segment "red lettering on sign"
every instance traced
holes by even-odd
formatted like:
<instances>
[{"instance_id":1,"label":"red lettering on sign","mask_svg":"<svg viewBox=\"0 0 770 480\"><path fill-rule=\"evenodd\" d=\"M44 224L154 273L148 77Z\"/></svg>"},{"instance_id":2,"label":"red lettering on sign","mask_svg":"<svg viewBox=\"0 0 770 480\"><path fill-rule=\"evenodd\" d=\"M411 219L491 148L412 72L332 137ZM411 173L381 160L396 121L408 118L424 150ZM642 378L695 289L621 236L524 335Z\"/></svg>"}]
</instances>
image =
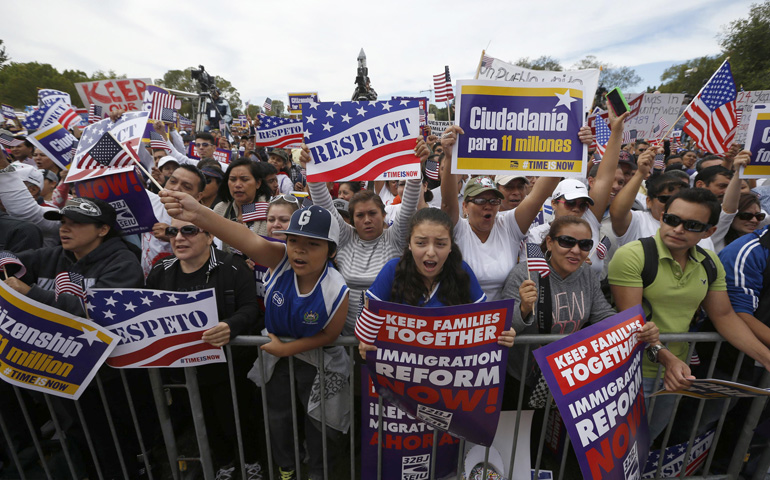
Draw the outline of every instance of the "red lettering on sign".
<instances>
[{"instance_id":1,"label":"red lettering on sign","mask_svg":"<svg viewBox=\"0 0 770 480\"><path fill-rule=\"evenodd\" d=\"M101 82L97 81L92 83L89 88L89 84L83 84L82 87L85 95L86 95L89 104L94 103L110 103L110 98L106 96L101 94L96 91L100 83Z\"/></svg>"},{"instance_id":2,"label":"red lettering on sign","mask_svg":"<svg viewBox=\"0 0 770 480\"><path fill-rule=\"evenodd\" d=\"M134 93L130 86L131 80L117 80L116 84L122 93L124 100L128 102L130 101L134 101L139 99Z\"/></svg>"}]
</instances>

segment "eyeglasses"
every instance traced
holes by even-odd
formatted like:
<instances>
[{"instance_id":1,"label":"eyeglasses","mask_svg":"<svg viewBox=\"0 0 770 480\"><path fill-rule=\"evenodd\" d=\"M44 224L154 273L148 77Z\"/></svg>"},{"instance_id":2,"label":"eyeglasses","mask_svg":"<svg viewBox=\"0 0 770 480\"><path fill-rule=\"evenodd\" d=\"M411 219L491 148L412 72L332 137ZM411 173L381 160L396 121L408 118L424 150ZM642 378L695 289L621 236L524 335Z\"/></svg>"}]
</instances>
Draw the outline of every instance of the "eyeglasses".
<instances>
[{"instance_id":1,"label":"eyeglasses","mask_svg":"<svg viewBox=\"0 0 770 480\"><path fill-rule=\"evenodd\" d=\"M676 227L682 224L685 231L699 233L703 232L711 227L711 225L695 220L684 220L675 214L664 213L662 216L662 222L672 227Z\"/></svg>"},{"instance_id":2,"label":"eyeglasses","mask_svg":"<svg viewBox=\"0 0 770 480\"><path fill-rule=\"evenodd\" d=\"M659 195L655 197L657 200L664 204L667 204L672 195Z\"/></svg>"},{"instance_id":3,"label":"eyeglasses","mask_svg":"<svg viewBox=\"0 0 770 480\"><path fill-rule=\"evenodd\" d=\"M557 202L563 203L568 209L572 209L576 207L581 210L585 210L589 208L590 204L589 202L582 200L583 201L574 200L558 199Z\"/></svg>"},{"instance_id":4,"label":"eyeglasses","mask_svg":"<svg viewBox=\"0 0 770 480\"><path fill-rule=\"evenodd\" d=\"M270 203L272 203L276 201L281 200L299 205L299 202L297 198L291 195L284 194L280 194L272 197L271 196Z\"/></svg>"},{"instance_id":5,"label":"eyeglasses","mask_svg":"<svg viewBox=\"0 0 770 480\"><path fill-rule=\"evenodd\" d=\"M562 248L570 249L577 245L580 250L587 252L591 250L594 243L592 239L583 239L579 240L571 236L563 235L555 237L555 239Z\"/></svg>"},{"instance_id":6,"label":"eyeglasses","mask_svg":"<svg viewBox=\"0 0 770 480\"><path fill-rule=\"evenodd\" d=\"M195 236L199 233L205 231L196 226L192 225L186 225L179 228L177 227L167 227L165 231L166 236L171 237L175 237L181 232L184 237L190 237Z\"/></svg>"},{"instance_id":7,"label":"eyeglasses","mask_svg":"<svg viewBox=\"0 0 770 480\"><path fill-rule=\"evenodd\" d=\"M757 221L760 222L764 220L767 214L763 213L740 212L736 214L736 218L746 221L752 220L752 218L756 218Z\"/></svg>"},{"instance_id":8,"label":"eyeglasses","mask_svg":"<svg viewBox=\"0 0 770 480\"><path fill-rule=\"evenodd\" d=\"M468 201L476 205L483 206L488 203L493 206L498 206L502 204L502 200L498 198L472 198L468 200Z\"/></svg>"},{"instance_id":9,"label":"eyeglasses","mask_svg":"<svg viewBox=\"0 0 770 480\"><path fill-rule=\"evenodd\" d=\"M200 143L196 143L194 144L196 148L208 147L214 144L207 142L202 142Z\"/></svg>"}]
</instances>

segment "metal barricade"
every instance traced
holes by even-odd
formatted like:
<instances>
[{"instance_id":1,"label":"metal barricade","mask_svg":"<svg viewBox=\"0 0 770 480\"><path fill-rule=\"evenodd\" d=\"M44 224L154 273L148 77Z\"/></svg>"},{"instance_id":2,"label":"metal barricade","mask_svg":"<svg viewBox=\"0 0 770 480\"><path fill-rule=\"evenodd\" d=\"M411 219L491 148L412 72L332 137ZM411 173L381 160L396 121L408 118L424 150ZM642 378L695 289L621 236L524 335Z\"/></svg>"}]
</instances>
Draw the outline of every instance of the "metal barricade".
<instances>
[{"instance_id":1,"label":"metal barricade","mask_svg":"<svg viewBox=\"0 0 770 480\"><path fill-rule=\"evenodd\" d=\"M107 427L94 439L90 431L98 423L91 410L82 409L81 401L74 402L5 385L2 392L5 398L0 409L0 439L7 447L9 464L0 470L0 478L85 478L83 464L87 464L100 480L104 478L105 465L100 464L102 442L109 441L114 445L121 478L171 478L178 480L195 477L213 480L216 473L201 405L201 397L194 367L185 368L184 384L164 385L159 371L151 368L148 373L154 410L151 415L136 408L137 395L132 389L125 371L119 371L119 383L113 376L109 387L105 387L101 372L89 388L94 398L98 398L106 415ZM352 418L347 444L347 460L331 470L326 457L329 447L325 418L322 412L320 429L324 456L323 479L360 478L360 458L356 453L362 427L355 415L359 391L357 370L358 342L354 337L342 337L333 344L344 347L349 357L348 383L350 388L347 402ZM712 472L718 442L728 415L729 402L725 401L718 420L711 449L696 478L736 478L746 464L745 458L766 402L766 396L753 399L730 458L719 459L729 463L724 471ZM269 384L260 389L265 432L242 431L233 362L228 362L227 368L234 414L238 451L239 478L248 479L244 441L247 436L259 435L264 437L264 451L259 461L266 467L261 478L278 478L278 468L274 461L266 397L271 394ZM701 344L712 343L716 346L708 367L708 375L712 375L724 340L716 333L661 334L662 342L690 342L689 359ZM169 389L186 389L190 400L193 431L175 432L169 405ZM301 456L300 426L297 414L297 393L294 386L296 359L288 358L296 478L307 478ZM523 365L520 378L525 378L533 347L561 339L561 335L520 335L513 348L525 350L527 362ZM752 479L764 478L770 466L770 444L766 440L757 453ZM228 358L232 358L233 349L256 348L269 342L267 337L248 336L235 339L226 348ZM510 457L508 471L503 474L511 479L517 443L530 441L519 434L519 419L517 415L511 452L499 452ZM544 455L546 423L544 421L537 442L529 447L535 452L535 479ZM684 458L688 458L705 405L711 400L699 400ZM128 468L127 443L134 445L144 467L144 474ZM570 447L568 437L554 478L563 479L575 474L565 470ZM678 397L667 426L662 435L661 452L668 446L680 401ZM126 395L126 411L116 412L109 395L115 395L119 389ZM145 438L142 423L156 415L158 432L153 438ZM69 435L79 425L86 443L75 452ZM525 384L521 381L519 391L515 393L517 413L527 409L524 396ZM40 412L51 424L56 435L41 438ZM328 373L320 361L321 390L319 396L323 413L326 400L323 380ZM379 417L378 473L382 471L382 417ZM16 439L20 425L26 426L28 437L23 445ZM436 461L437 435L434 431L432 472ZM457 462L457 480L462 478L462 454ZM770 375L766 371L759 386L770 386ZM732 380L737 380L742 353L732 373ZM133 432L124 429L126 415L130 416ZM553 406L550 395L544 412L546 419ZM654 478L669 478L662 475L662 457ZM265 372L264 356L260 356L257 365ZM655 415L654 399L647 414ZM123 423L114 422L115 417L123 416ZM183 451L191 445L198 447L193 451ZM15 399L18 410L9 405ZM179 441L186 435L187 446ZM459 448L462 453L465 445L461 440ZM378 414L382 415L382 398ZM686 459L681 471L688 467Z\"/></svg>"}]
</instances>

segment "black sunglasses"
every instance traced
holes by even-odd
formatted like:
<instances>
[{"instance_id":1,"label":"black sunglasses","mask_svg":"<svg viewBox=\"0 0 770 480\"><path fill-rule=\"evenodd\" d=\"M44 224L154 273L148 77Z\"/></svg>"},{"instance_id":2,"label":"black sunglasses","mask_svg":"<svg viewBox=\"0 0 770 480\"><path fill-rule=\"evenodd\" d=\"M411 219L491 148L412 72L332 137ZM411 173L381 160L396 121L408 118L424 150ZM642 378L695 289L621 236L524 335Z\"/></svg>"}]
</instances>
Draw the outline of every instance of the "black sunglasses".
<instances>
[{"instance_id":1,"label":"black sunglasses","mask_svg":"<svg viewBox=\"0 0 770 480\"><path fill-rule=\"evenodd\" d=\"M659 201L664 204L667 204L672 195L657 195L659 196L655 197Z\"/></svg>"},{"instance_id":2,"label":"black sunglasses","mask_svg":"<svg viewBox=\"0 0 770 480\"><path fill-rule=\"evenodd\" d=\"M748 221L755 217L758 222L764 221L763 220L765 219L766 215L765 213L756 213L744 212L740 212L736 214L736 217L741 220Z\"/></svg>"},{"instance_id":3,"label":"black sunglasses","mask_svg":"<svg viewBox=\"0 0 770 480\"><path fill-rule=\"evenodd\" d=\"M664 213L662 216L662 222L672 227L676 227L682 224L685 231L699 233L703 232L711 227L711 225L695 220L684 220L675 214Z\"/></svg>"},{"instance_id":4,"label":"black sunglasses","mask_svg":"<svg viewBox=\"0 0 770 480\"><path fill-rule=\"evenodd\" d=\"M186 225L179 228L170 226L166 228L165 232L166 236L171 237L176 237L180 231L184 237L194 236L203 231L203 230L196 226L192 225Z\"/></svg>"},{"instance_id":5,"label":"black sunglasses","mask_svg":"<svg viewBox=\"0 0 770 480\"><path fill-rule=\"evenodd\" d=\"M581 210L585 210L590 207L590 203L584 200L581 201L577 200L568 200L561 198L556 201L563 203L568 209L572 209L576 207Z\"/></svg>"},{"instance_id":6,"label":"black sunglasses","mask_svg":"<svg viewBox=\"0 0 770 480\"><path fill-rule=\"evenodd\" d=\"M468 200L470 203L474 203L476 205L483 206L487 204L488 203L491 205L496 206L501 205L502 201L501 199L497 198L489 198L491 199L483 198L472 198Z\"/></svg>"},{"instance_id":7,"label":"black sunglasses","mask_svg":"<svg viewBox=\"0 0 770 480\"><path fill-rule=\"evenodd\" d=\"M579 240L571 236L563 235L555 237L555 239L561 248L571 249L577 244L580 250L588 252L592 249L594 243L592 239L583 239Z\"/></svg>"}]
</instances>

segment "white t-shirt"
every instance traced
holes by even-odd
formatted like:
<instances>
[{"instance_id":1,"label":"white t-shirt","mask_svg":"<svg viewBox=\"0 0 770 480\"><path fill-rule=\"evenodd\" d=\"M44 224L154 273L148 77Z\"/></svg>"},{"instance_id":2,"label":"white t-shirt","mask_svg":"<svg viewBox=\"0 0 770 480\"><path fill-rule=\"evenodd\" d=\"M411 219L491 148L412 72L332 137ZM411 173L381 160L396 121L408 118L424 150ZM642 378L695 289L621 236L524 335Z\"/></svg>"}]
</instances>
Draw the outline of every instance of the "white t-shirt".
<instances>
[{"instance_id":1,"label":"white t-shirt","mask_svg":"<svg viewBox=\"0 0 770 480\"><path fill-rule=\"evenodd\" d=\"M624 235L617 237L618 248L630 242L643 238L654 236L657 231L660 227L660 221L655 219L649 211L631 211L632 218L627 231ZM698 245L705 249L714 251L715 247L711 238L705 238L698 242Z\"/></svg>"},{"instance_id":2,"label":"white t-shirt","mask_svg":"<svg viewBox=\"0 0 770 480\"><path fill-rule=\"evenodd\" d=\"M602 279L605 274L604 269L604 259L599 259L596 253L596 247L600 239L600 223L592 212L589 208L581 217L588 222L592 233L593 247L588 258L591 262L591 269L598 274ZM540 244L546 237L550 229L550 222L531 229L527 237L526 242Z\"/></svg>"},{"instance_id":3,"label":"white t-shirt","mask_svg":"<svg viewBox=\"0 0 770 480\"><path fill-rule=\"evenodd\" d=\"M471 267L489 301L499 299L506 278L517 262L521 241L526 235L520 231L515 215L510 213L505 215L496 215L494 224L487 241L482 243L478 236L473 232L467 219L461 219L457 222L454 232L455 241L462 252L464 261Z\"/></svg>"},{"instance_id":4,"label":"white t-shirt","mask_svg":"<svg viewBox=\"0 0 770 480\"><path fill-rule=\"evenodd\" d=\"M395 197L388 188L387 184L385 184L378 193L378 195L381 199L384 205L387 206L391 205Z\"/></svg>"}]
</instances>

